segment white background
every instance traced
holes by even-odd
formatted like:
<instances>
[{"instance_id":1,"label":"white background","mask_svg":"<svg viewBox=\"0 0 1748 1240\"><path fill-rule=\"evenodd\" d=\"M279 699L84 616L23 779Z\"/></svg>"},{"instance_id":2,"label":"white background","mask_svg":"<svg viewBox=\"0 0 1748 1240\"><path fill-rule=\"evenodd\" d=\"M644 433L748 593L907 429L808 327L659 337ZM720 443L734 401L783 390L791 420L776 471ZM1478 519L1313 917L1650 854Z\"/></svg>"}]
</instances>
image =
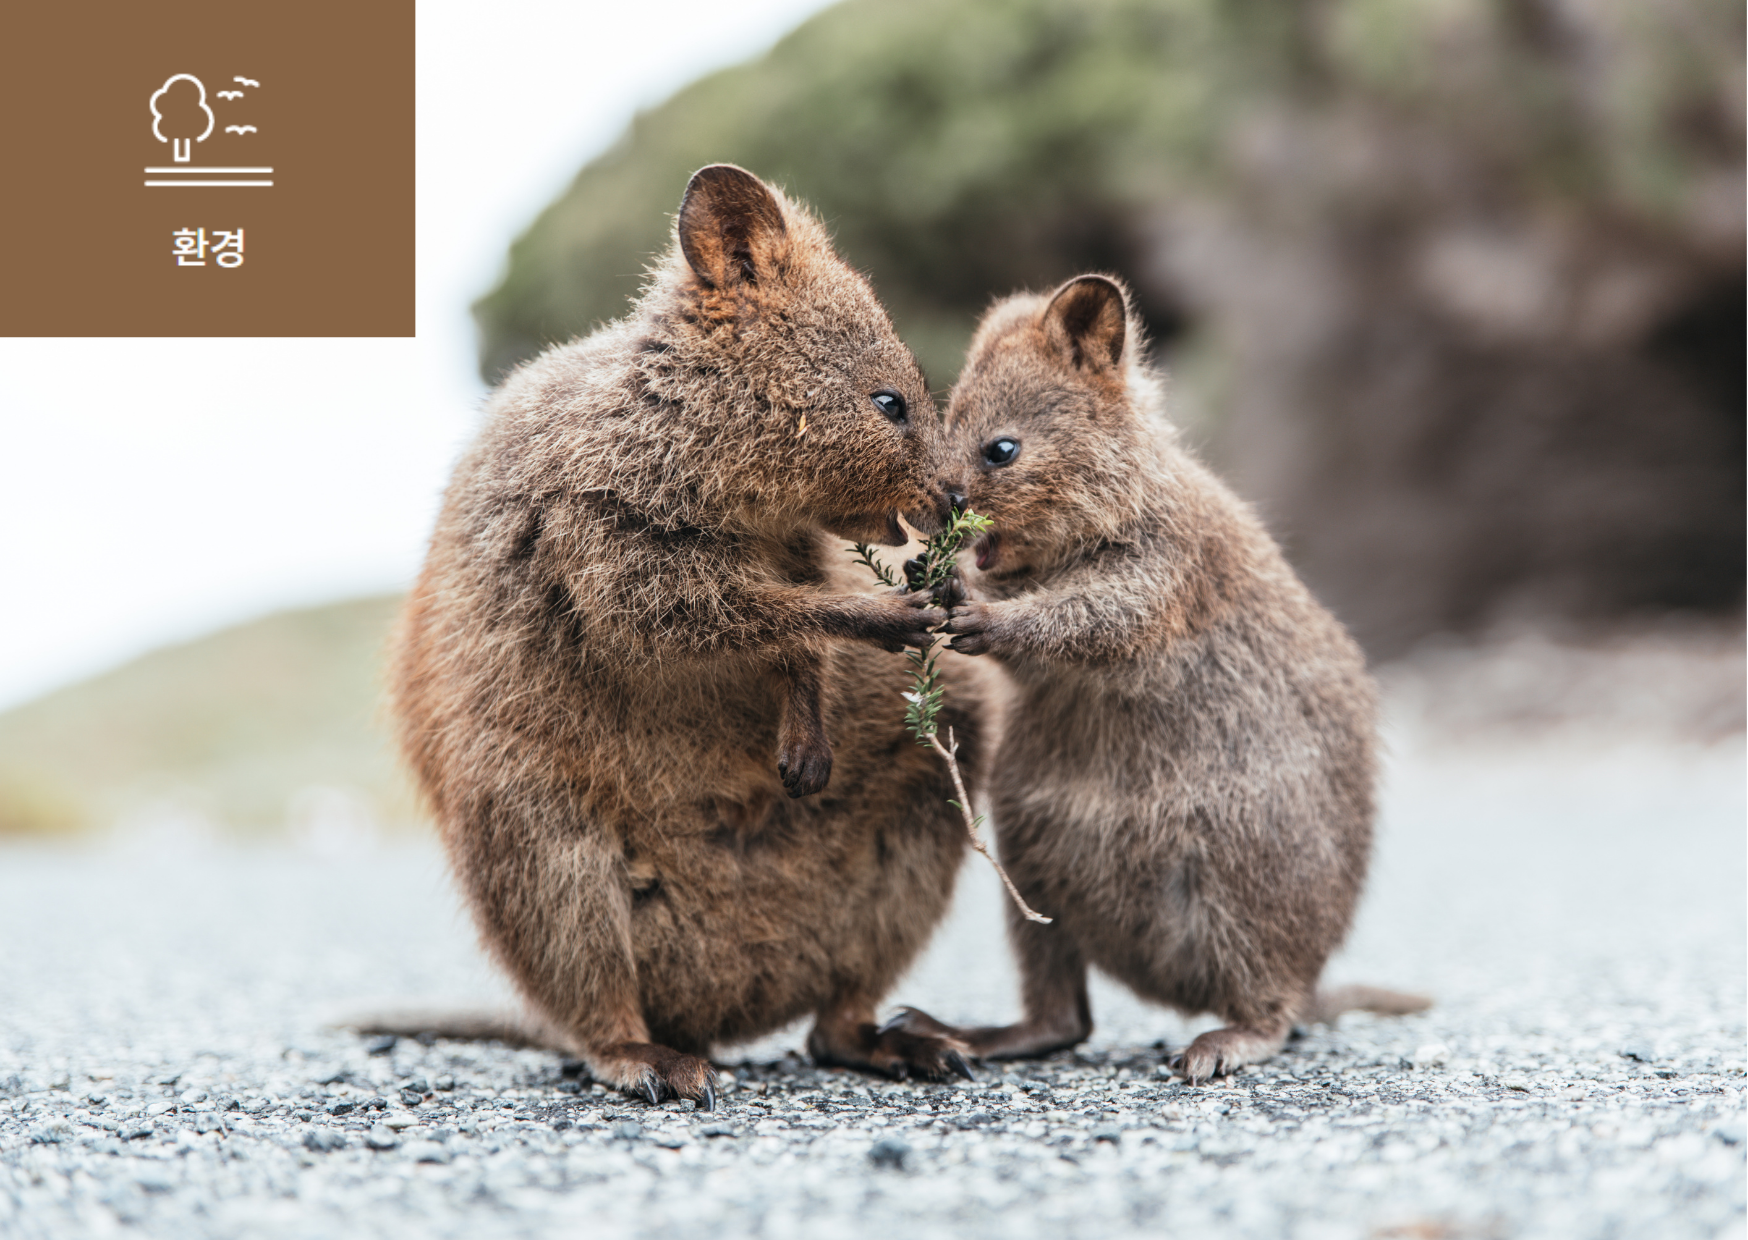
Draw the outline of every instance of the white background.
<instances>
[{"instance_id":1,"label":"white background","mask_svg":"<svg viewBox=\"0 0 1748 1240\"><path fill-rule=\"evenodd\" d=\"M422 0L418 7L417 337L413 339L0 339L0 710L148 650L281 607L406 587L415 574L449 467L472 430L482 396L469 303L493 284L512 239L632 117L703 73L760 53L827 0L652 0L616 5L504 0L490 6Z\"/></svg>"}]
</instances>

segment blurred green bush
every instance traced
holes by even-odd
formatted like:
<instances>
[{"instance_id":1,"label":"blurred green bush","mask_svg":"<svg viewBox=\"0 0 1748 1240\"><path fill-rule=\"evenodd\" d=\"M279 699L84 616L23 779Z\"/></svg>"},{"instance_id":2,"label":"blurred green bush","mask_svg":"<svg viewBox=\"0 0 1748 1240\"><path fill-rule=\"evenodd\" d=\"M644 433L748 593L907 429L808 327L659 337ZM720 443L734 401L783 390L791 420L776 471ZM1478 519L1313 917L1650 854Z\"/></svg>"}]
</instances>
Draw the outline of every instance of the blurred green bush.
<instances>
[{"instance_id":1,"label":"blurred green bush","mask_svg":"<svg viewBox=\"0 0 1748 1240\"><path fill-rule=\"evenodd\" d=\"M1509 210L1528 197L1549 211L1604 212L1625 228L1682 229L1713 189L1705 174L1741 152L1729 105L1739 102L1742 6L1713 0L1603 0L1578 8L1541 0L902 0L846 0L805 23L761 59L710 75L639 117L513 245L503 281L476 305L487 381L539 350L622 314L650 256L663 248L686 176L706 162L737 161L815 205L851 261L868 272L934 379L954 376L972 318L994 294L1048 285L1085 269L1121 270L1135 279L1156 333L1171 336L1187 310L1154 259L1159 208L1244 195L1244 131L1270 115L1307 116L1359 108L1453 139L1485 165L1471 191ZM1295 208L1316 213L1360 205L1311 198Z\"/></svg>"},{"instance_id":2,"label":"blurred green bush","mask_svg":"<svg viewBox=\"0 0 1748 1240\"><path fill-rule=\"evenodd\" d=\"M381 660L399 599L395 596L282 612L186 643L157 650L115 670L0 714L0 835L57 835L152 814L176 814L247 834L300 827L296 819L341 797L378 825L393 827L416 818L410 787L395 761L381 710Z\"/></svg>"}]
</instances>

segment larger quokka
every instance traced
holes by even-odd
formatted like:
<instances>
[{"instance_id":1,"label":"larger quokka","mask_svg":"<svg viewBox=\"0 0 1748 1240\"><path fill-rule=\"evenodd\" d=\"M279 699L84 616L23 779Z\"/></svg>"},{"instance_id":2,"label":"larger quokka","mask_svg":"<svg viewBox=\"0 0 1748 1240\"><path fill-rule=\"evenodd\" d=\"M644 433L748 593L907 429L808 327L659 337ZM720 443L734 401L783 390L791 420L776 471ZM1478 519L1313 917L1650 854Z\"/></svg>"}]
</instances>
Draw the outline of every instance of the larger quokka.
<instances>
[{"instance_id":1,"label":"larger quokka","mask_svg":"<svg viewBox=\"0 0 1748 1240\"><path fill-rule=\"evenodd\" d=\"M1053 296L1019 295L994 306L978 329L947 415L972 506L996 525L974 548L976 569L946 628L955 650L995 658L1017 682L1018 697L994 767L992 813L1003 859L1026 899L1057 924L1009 920L1023 979L1024 1019L1016 1025L955 1031L911 1011L902 1027L960 1037L981 1057L1031 1056L1080 1042L1092 1029L1084 975L1094 963L1147 998L1190 1012L1217 1012L1228 1026L1198 1036L1173 1063L1193 1083L1274 1054L1295 1023L1351 1007L1416 1011L1427 1001L1368 988L1317 993L1323 963L1345 935L1368 867L1373 811L1375 695L1359 649L1300 583L1254 515L1173 440L1158 379L1145 368L1123 288L1111 279L1090 275L1066 283Z\"/></svg>"},{"instance_id":2,"label":"larger quokka","mask_svg":"<svg viewBox=\"0 0 1748 1240\"><path fill-rule=\"evenodd\" d=\"M922 595L834 593L828 577L846 539L903 544L899 513L927 532L955 500L940 481L941 425L920 371L865 282L839 259L813 216L741 169L716 165L693 176L676 221L676 241L627 317L525 365L494 396L481 437L459 465L399 635L393 690L402 746L426 793L483 937L558 1042L577 1052L597 1079L657 1099L667 1093L713 1104L711 1044L752 1037L814 1012L810 1049L823 1062L936 1075L965 1066L949 1042L874 1027L873 1008L945 911L964 846L946 772L903 733L899 650L947 617ZM981 766L974 669L958 668L949 700L973 770Z\"/></svg>"}]
</instances>

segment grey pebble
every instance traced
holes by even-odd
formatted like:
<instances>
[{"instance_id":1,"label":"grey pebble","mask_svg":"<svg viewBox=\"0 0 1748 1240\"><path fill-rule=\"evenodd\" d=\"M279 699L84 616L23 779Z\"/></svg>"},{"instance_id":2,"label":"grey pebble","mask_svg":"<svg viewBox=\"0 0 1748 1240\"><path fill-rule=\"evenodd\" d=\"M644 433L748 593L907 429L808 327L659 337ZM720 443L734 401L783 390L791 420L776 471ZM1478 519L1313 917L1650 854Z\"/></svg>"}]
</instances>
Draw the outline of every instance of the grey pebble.
<instances>
[{"instance_id":1,"label":"grey pebble","mask_svg":"<svg viewBox=\"0 0 1748 1240\"><path fill-rule=\"evenodd\" d=\"M400 1144L400 1139L393 1130L385 1125L379 1124L372 1127L365 1136L364 1141L367 1146L374 1150L385 1151L397 1148Z\"/></svg>"},{"instance_id":2,"label":"grey pebble","mask_svg":"<svg viewBox=\"0 0 1748 1240\"><path fill-rule=\"evenodd\" d=\"M328 1128L313 1128L304 1134L303 1143L306 1148L320 1152L329 1152L345 1148L346 1139L343 1133Z\"/></svg>"},{"instance_id":3,"label":"grey pebble","mask_svg":"<svg viewBox=\"0 0 1748 1240\"><path fill-rule=\"evenodd\" d=\"M912 1153L912 1147L903 1141L895 1138L882 1138L871 1146L868 1153L868 1159L874 1166L891 1169L902 1169Z\"/></svg>"}]
</instances>

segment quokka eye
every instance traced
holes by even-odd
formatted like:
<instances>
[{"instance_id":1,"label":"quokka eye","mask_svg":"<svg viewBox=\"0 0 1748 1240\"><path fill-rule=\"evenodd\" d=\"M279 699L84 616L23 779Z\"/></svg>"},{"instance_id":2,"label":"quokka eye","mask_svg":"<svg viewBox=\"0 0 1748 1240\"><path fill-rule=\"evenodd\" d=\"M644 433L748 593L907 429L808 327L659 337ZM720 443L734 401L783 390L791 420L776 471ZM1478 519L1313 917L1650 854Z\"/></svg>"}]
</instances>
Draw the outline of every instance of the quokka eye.
<instances>
[{"instance_id":1,"label":"quokka eye","mask_svg":"<svg viewBox=\"0 0 1748 1240\"><path fill-rule=\"evenodd\" d=\"M987 443L983 449L983 458L988 465L996 467L1004 466L1016 459L1020 449L1020 441L1007 437L1002 437Z\"/></svg>"},{"instance_id":2,"label":"quokka eye","mask_svg":"<svg viewBox=\"0 0 1748 1240\"><path fill-rule=\"evenodd\" d=\"M894 424L904 424L908 417L907 403L901 395L888 389L883 389L872 394L871 400Z\"/></svg>"}]
</instances>

